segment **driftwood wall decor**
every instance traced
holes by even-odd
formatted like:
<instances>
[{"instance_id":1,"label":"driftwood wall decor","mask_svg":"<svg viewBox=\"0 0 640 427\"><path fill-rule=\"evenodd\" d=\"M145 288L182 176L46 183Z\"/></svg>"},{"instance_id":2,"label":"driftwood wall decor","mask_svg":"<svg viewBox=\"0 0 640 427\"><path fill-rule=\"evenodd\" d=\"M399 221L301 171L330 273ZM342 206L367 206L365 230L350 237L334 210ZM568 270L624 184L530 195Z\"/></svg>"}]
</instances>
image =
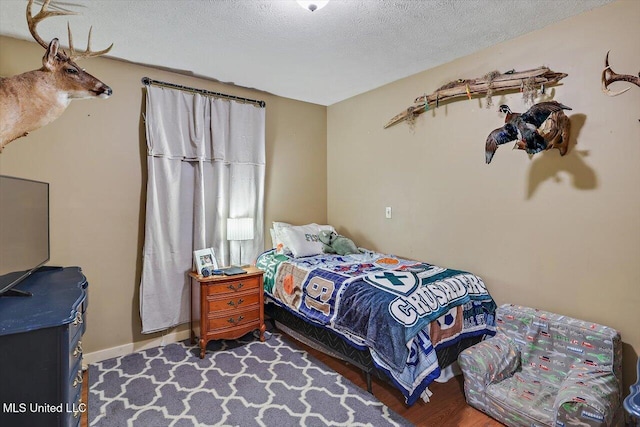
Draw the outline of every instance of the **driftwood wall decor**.
<instances>
[{"instance_id":1,"label":"driftwood wall decor","mask_svg":"<svg viewBox=\"0 0 640 427\"><path fill-rule=\"evenodd\" d=\"M557 85L560 80L564 78L569 74L555 72L546 67L540 67L535 69L520 72L510 71L503 73L496 71L491 72L480 78L472 79L460 79L449 83L441 87L431 94L418 97L414 100L414 104L391 119L383 128L387 128L402 121L411 120L433 107L438 107L440 103L451 99L465 97L469 99L478 95L486 95L489 107L491 98L494 93L518 90L522 91L526 99L532 103L539 88L543 93L545 87Z\"/></svg>"}]
</instances>

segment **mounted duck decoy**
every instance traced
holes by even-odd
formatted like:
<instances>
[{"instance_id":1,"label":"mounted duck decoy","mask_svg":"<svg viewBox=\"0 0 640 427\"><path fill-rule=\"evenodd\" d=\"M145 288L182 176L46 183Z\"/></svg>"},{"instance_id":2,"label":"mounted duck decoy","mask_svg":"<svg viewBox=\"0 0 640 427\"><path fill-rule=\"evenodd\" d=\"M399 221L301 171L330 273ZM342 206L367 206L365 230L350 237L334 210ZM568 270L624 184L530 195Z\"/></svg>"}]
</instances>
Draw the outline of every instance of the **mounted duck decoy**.
<instances>
[{"instance_id":1,"label":"mounted duck decoy","mask_svg":"<svg viewBox=\"0 0 640 427\"><path fill-rule=\"evenodd\" d=\"M506 143L515 142L514 148L525 150L528 154L532 155L544 150L555 148L559 149L561 155L565 155L568 149L570 125L569 119L562 110L571 110L571 108L556 101L549 101L535 104L526 112L521 114L512 112L507 105L501 105L499 111L505 113L505 125L491 132L487 138L485 146L486 164L490 163L498 147Z\"/></svg>"}]
</instances>

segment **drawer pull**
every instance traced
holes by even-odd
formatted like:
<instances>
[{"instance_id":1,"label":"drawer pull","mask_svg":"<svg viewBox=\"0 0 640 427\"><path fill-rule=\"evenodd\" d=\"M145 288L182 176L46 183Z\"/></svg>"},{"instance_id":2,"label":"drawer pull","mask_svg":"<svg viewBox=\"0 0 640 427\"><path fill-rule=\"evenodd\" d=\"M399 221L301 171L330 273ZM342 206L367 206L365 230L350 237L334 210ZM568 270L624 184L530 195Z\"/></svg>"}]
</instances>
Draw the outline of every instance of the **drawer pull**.
<instances>
[{"instance_id":1,"label":"drawer pull","mask_svg":"<svg viewBox=\"0 0 640 427\"><path fill-rule=\"evenodd\" d=\"M244 316L240 315L237 319L235 319L232 317L228 319L228 322L232 324L238 323L244 319Z\"/></svg>"},{"instance_id":2,"label":"drawer pull","mask_svg":"<svg viewBox=\"0 0 640 427\"><path fill-rule=\"evenodd\" d=\"M82 354L82 341L79 341L77 345L72 354L74 356L72 357L77 357Z\"/></svg>"},{"instance_id":3,"label":"drawer pull","mask_svg":"<svg viewBox=\"0 0 640 427\"><path fill-rule=\"evenodd\" d=\"M73 325L76 326L83 323L82 314L79 312L77 312L75 318L73 322Z\"/></svg>"},{"instance_id":4,"label":"drawer pull","mask_svg":"<svg viewBox=\"0 0 640 427\"><path fill-rule=\"evenodd\" d=\"M244 285L241 281L236 288L233 283L229 285L228 284L228 289L235 291L237 291L241 289Z\"/></svg>"},{"instance_id":5,"label":"drawer pull","mask_svg":"<svg viewBox=\"0 0 640 427\"><path fill-rule=\"evenodd\" d=\"M72 384L73 388L75 388L80 384L83 382L82 369L78 370L77 374Z\"/></svg>"},{"instance_id":6,"label":"drawer pull","mask_svg":"<svg viewBox=\"0 0 640 427\"><path fill-rule=\"evenodd\" d=\"M235 302L231 300L227 303L227 304L232 307L240 306L244 301L242 298Z\"/></svg>"},{"instance_id":7,"label":"drawer pull","mask_svg":"<svg viewBox=\"0 0 640 427\"><path fill-rule=\"evenodd\" d=\"M74 405L73 416L74 418L78 418L85 409L86 411L86 405L83 403L81 398L79 398L77 405L78 406Z\"/></svg>"}]
</instances>

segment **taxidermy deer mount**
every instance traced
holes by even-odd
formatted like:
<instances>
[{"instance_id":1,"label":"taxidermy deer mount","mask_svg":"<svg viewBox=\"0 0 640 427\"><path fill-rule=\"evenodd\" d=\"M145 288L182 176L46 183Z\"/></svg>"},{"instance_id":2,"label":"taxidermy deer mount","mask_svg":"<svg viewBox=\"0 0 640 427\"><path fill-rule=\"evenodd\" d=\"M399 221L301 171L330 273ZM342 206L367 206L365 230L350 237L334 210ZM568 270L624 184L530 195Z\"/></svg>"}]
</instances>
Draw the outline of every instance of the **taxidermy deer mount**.
<instances>
[{"instance_id":1,"label":"taxidermy deer mount","mask_svg":"<svg viewBox=\"0 0 640 427\"><path fill-rule=\"evenodd\" d=\"M26 11L27 23L32 36L46 51L42 61L42 68L14 76L0 79L0 153L8 143L18 138L25 136L30 132L43 126L60 117L73 99L108 98L112 93L112 89L101 81L86 72L74 62L78 59L103 55L110 51L114 44L103 50L95 52L91 51L91 28L89 32L87 47L85 51L78 52L74 49L71 30L68 24L69 53L61 49L57 37L47 44L38 34L36 28L39 22L51 16L74 15L73 12L46 10L51 0L45 0L39 13L33 16L31 10L33 0L29 0Z\"/></svg>"},{"instance_id":2,"label":"taxidermy deer mount","mask_svg":"<svg viewBox=\"0 0 640 427\"><path fill-rule=\"evenodd\" d=\"M636 76L615 73L611 68L608 60L609 52L607 52L605 59L605 67L603 70L601 78L602 82L602 90L606 95L611 96L616 96L628 91L630 87L624 89L617 92L613 92L607 88L612 83L620 81L624 81L632 83L640 87L640 73Z\"/></svg>"}]
</instances>

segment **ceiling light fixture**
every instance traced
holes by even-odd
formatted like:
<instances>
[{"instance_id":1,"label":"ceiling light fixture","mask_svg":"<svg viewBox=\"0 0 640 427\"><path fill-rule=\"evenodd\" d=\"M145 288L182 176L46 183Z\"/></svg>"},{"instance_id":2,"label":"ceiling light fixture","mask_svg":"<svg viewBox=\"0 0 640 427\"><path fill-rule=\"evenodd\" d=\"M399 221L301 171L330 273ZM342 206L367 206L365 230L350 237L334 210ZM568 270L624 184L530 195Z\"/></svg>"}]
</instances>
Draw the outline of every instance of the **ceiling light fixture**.
<instances>
[{"instance_id":1,"label":"ceiling light fixture","mask_svg":"<svg viewBox=\"0 0 640 427\"><path fill-rule=\"evenodd\" d=\"M330 1L328 0L296 0L299 5L305 9L309 10L309 11L313 12L322 8Z\"/></svg>"}]
</instances>

